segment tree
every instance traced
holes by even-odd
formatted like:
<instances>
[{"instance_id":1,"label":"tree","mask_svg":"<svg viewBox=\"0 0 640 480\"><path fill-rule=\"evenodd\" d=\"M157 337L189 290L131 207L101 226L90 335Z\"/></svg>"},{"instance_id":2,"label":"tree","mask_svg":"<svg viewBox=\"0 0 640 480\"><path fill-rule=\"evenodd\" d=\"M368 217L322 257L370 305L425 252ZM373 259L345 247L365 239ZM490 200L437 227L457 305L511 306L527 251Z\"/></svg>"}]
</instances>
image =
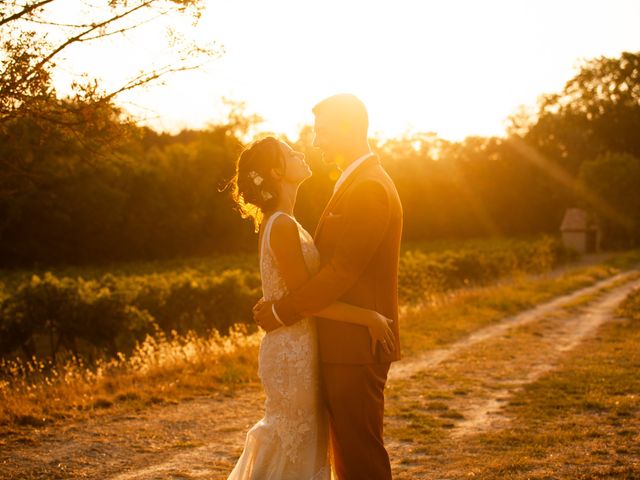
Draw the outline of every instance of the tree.
<instances>
[{"instance_id":1,"label":"tree","mask_svg":"<svg viewBox=\"0 0 640 480\"><path fill-rule=\"evenodd\" d=\"M569 175L576 176L582 162L608 152L628 153L640 158L640 100L640 52L623 52L619 58L600 57L585 62L577 75L568 81L560 93L542 96L537 115L524 135L526 141L565 169ZM522 115L518 115L514 120L513 130L522 131Z\"/></svg>"},{"instance_id":2,"label":"tree","mask_svg":"<svg viewBox=\"0 0 640 480\"><path fill-rule=\"evenodd\" d=\"M605 153L592 160L584 162L581 166L579 178L585 189L595 194L606 202L607 206L612 207L616 215L611 215L598 204L588 206L598 212L603 230L603 241L610 246L630 246L637 245L640 241L640 159L628 154Z\"/></svg>"},{"instance_id":3,"label":"tree","mask_svg":"<svg viewBox=\"0 0 640 480\"><path fill-rule=\"evenodd\" d=\"M98 158L103 148L110 150L116 140L123 135L123 112L112 103L117 95L157 80L173 72L197 69L218 52L211 46L203 47L192 42L178 32L169 33L171 48L178 52L180 60L139 72L111 91L102 90L96 80L87 75L80 81L74 81L71 86L73 93L69 98L60 98L52 83L52 76L61 53L78 44L97 42L116 35L124 35L160 18L174 14L190 15L196 23L203 7L203 0L105 0L103 4L87 5L88 13L61 23L51 13L60 8L61 0L30 0L25 3L17 0L0 0L0 115L0 134L9 144L2 147L11 151L11 155L0 155L0 199L18 196L50 179L50 169L45 167L46 161L34 154L34 147L48 143L53 138L62 139L68 143L64 148L82 147L75 153L80 162ZM37 136L14 135L27 130L38 132Z\"/></svg>"},{"instance_id":4,"label":"tree","mask_svg":"<svg viewBox=\"0 0 640 480\"><path fill-rule=\"evenodd\" d=\"M621 188L625 191L624 177L612 178L602 162L613 161L606 155L627 154L640 159L640 83L640 52L624 52L618 57L599 57L584 62L576 75L567 82L561 92L541 96L536 113L522 108L511 117L509 146L519 156L531 164L541 175L537 179L549 193L547 199L551 201L553 215L563 212L567 207L581 204L591 209L596 209L605 220L612 237L619 240L628 235L632 220L611 195L607 188L615 188L615 183L606 188L595 179L587 179L584 175L589 176L592 168L603 168L603 180L621 182ZM593 161L590 165L583 168L584 163ZM580 174L583 181L577 180Z\"/></svg>"}]
</instances>

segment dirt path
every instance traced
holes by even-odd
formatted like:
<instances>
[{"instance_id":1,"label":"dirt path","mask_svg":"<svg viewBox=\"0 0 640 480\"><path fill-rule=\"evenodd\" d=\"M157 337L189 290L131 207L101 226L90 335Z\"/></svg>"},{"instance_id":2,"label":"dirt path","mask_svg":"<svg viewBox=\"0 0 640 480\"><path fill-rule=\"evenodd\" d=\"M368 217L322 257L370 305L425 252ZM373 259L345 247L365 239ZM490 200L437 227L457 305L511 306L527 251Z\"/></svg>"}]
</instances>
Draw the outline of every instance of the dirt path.
<instances>
[{"instance_id":1,"label":"dirt path","mask_svg":"<svg viewBox=\"0 0 640 480\"><path fill-rule=\"evenodd\" d=\"M239 395L221 394L211 397L199 397L172 405L156 405L128 415L97 417L85 422L36 429L28 436L0 450L0 479L67 479L71 478L120 479L170 479L223 478L230 470L241 449L246 431L262 414L264 397L260 388L253 387Z\"/></svg>"},{"instance_id":2,"label":"dirt path","mask_svg":"<svg viewBox=\"0 0 640 480\"><path fill-rule=\"evenodd\" d=\"M467 337L442 349L432 350L416 357L394 363L389 375L390 381L407 378L418 372L433 368L462 351L476 344L495 338L509 330L532 322L586 295L590 295L600 290L608 287L629 277L629 273L621 273L590 286L578 290L570 294L564 295L546 303L538 305L534 308L504 319L500 322L478 330Z\"/></svg>"},{"instance_id":3,"label":"dirt path","mask_svg":"<svg viewBox=\"0 0 640 480\"><path fill-rule=\"evenodd\" d=\"M555 368L565 354L596 333L601 324L614 319L614 310L632 289L640 286L640 280L632 274L622 274L592 286L559 298L479 331L445 349L439 350L405 362L392 372L388 385L390 392L399 391L401 395L388 395L387 408L397 414L388 416L386 426L390 432L403 430L403 426L422 414L437 415L447 422L448 435L441 442L442 448L459 449L467 436L486 431L508 428L510 420L502 408L521 387L535 381ZM437 478L462 478L454 473L448 472L446 466L432 466L431 475L438 473L437 477L424 477L424 463L420 461L415 441L410 438L398 438L391 434L388 440L388 449L394 453L394 479ZM583 305L575 306L575 300L588 295L595 296Z\"/></svg>"},{"instance_id":4,"label":"dirt path","mask_svg":"<svg viewBox=\"0 0 640 480\"><path fill-rule=\"evenodd\" d=\"M486 343L485 350L493 350L492 360L481 361L482 368L468 369L469 360L474 354L470 352L459 356L447 364L446 368L454 374L466 375L467 381L472 377L478 381L485 379L485 386L465 402L458 402L457 410L462 412L464 419L456 424L451 435L459 437L476 433L493 428L507 428L509 419L501 413L501 407L519 387L535 381L546 373L554 369L564 353L571 351L589 336L594 334L603 323L613 318L612 313L633 287L640 286L640 279L603 294L593 302L581 308L579 312L552 312L529 322L519 322L516 329L503 336L496 335ZM506 353L496 356L495 351ZM487 377L491 379L490 384L486 384Z\"/></svg>"},{"instance_id":5,"label":"dirt path","mask_svg":"<svg viewBox=\"0 0 640 480\"><path fill-rule=\"evenodd\" d=\"M447 347L393 365L388 385L387 445L393 459L394 479L423 478L413 442L409 439L393 436L413 417L423 411L440 411L451 425L445 442L461 442L465 436L490 428L503 428L510 420L500 413L500 408L518 388L554 368L562 355L593 334L602 323L610 319L616 305L640 280L632 280L629 273L620 275L557 299L483 329ZM183 479L212 479L225 478L240 453L247 429L262 416L264 398L260 389L254 386L241 393L199 397L173 405L155 405L125 416L104 415L82 423L72 423L35 429L27 436L16 438L0 446L0 479L56 479L81 478L122 480ZM563 308L585 295L592 295L606 289L587 305L569 313ZM455 394L437 399L437 393L454 390Z\"/></svg>"}]
</instances>

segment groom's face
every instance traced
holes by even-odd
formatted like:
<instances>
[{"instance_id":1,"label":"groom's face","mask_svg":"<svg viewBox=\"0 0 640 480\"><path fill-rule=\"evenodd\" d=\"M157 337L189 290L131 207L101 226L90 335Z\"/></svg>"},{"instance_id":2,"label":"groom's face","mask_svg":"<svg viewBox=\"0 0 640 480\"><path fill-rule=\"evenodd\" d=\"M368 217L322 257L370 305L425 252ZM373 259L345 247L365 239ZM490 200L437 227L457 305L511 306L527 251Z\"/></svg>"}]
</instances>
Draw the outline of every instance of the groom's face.
<instances>
[{"instance_id":1,"label":"groom's face","mask_svg":"<svg viewBox=\"0 0 640 480\"><path fill-rule=\"evenodd\" d=\"M330 164L334 164L342 152L341 146L343 141L340 129L335 119L323 114L317 114L315 117L313 146L321 150L323 155L323 162Z\"/></svg>"}]
</instances>

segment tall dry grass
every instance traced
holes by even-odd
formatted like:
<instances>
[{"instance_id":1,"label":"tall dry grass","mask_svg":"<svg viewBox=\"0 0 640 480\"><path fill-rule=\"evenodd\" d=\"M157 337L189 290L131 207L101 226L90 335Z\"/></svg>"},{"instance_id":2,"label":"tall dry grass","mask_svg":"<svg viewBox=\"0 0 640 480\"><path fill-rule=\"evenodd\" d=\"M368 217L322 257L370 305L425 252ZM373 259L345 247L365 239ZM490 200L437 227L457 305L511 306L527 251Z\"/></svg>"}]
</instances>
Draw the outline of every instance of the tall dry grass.
<instances>
[{"instance_id":1,"label":"tall dry grass","mask_svg":"<svg viewBox=\"0 0 640 480\"><path fill-rule=\"evenodd\" d=\"M48 422L133 402L141 404L171 402L182 396L215 391L254 379L257 366L257 350L264 332L248 333L245 326L236 324L225 337L214 331L207 337L201 337L191 332L182 336L175 333L167 338L161 331L138 344L129 357L119 353L117 358L98 361L90 367L81 358L69 356L56 364L34 358L30 361L14 360L0 360L0 425L42 425Z\"/></svg>"}]
</instances>

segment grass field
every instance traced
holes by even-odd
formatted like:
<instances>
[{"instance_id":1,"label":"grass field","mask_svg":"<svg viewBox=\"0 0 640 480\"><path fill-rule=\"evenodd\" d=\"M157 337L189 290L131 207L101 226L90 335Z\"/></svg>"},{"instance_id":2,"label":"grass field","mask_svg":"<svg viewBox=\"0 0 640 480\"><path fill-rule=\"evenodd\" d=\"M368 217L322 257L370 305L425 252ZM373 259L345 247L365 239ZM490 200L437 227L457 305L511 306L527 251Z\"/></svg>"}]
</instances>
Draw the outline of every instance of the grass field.
<instances>
[{"instance_id":1,"label":"grass field","mask_svg":"<svg viewBox=\"0 0 640 480\"><path fill-rule=\"evenodd\" d=\"M537 275L521 273L504 277L492 285L465 288L426 296L422 301L403 305L401 316L401 336L404 359L387 384L385 434L395 479L404 480L420 478L545 479L635 479L639 471L640 424L638 370L640 363L640 289L633 291L619 309L616 321L607 320L598 309L602 299L639 280L639 273L622 273L640 262L640 251L617 254L591 265L578 264ZM9 478L79 478L117 470L94 460L89 453L101 449L94 435L106 435L118 448L120 459L142 479L156 478L162 470L186 478L208 465L209 478L225 478L240 451L246 428L260 418L262 394L257 376L257 350L262 335L237 328L228 336L151 336L131 354L91 367L70 360L50 370L38 364L4 364L4 370L14 370L0 385L0 444L8 454L0 458ZM66 440L61 431L80 422L92 425L86 433ZM534 314L539 306L553 303L561 297L565 301L542 314ZM500 329L502 323L523 313L531 318ZM56 466L47 463L52 454L67 459ZM166 421L174 425L163 434L160 430ZM212 448L211 457L203 457L202 449ZM159 464L146 474L148 462ZM602 325L591 321L601 315ZM176 448L185 453L173 458Z\"/></svg>"},{"instance_id":2,"label":"grass field","mask_svg":"<svg viewBox=\"0 0 640 480\"><path fill-rule=\"evenodd\" d=\"M24 361L37 357L39 361L50 358L56 363L58 351L65 349L93 364L95 358L112 359L118 352L130 356L136 343L162 332L167 336L184 335L194 332L201 336L208 336L213 329L225 334L233 324L244 323L250 331L255 331L250 309L261 295L257 260L254 255L235 255L231 256L86 267L66 267L52 270L16 271L0 273L0 358L18 358ZM563 248L557 238L543 236L530 239L492 239L414 244L407 245L401 254L399 274L399 298L402 305L418 304L444 293L474 286L490 284L501 278L516 274L542 273L574 259L572 252Z\"/></svg>"},{"instance_id":3,"label":"grass field","mask_svg":"<svg viewBox=\"0 0 640 480\"><path fill-rule=\"evenodd\" d=\"M257 349L262 333L238 329L226 338L214 331L208 338L194 335L149 337L135 349L132 355L104 361L90 367L71 357L53 367L44 363L3 362L1 369L8 374L0 385L0 425L41 424L59 419L89 415L107 409L176 400L181 397L234 388L242 384L257 382ZM530 278L521 274L494 286L465 289L432 297L430 301L404 307L401 317L403 355L408 356L444 345L503 317L531 307L538 303L610 276L638 260L637 253L616 255L606 264L574 269L560 276Z\"/></svg>"}]
</instances>

